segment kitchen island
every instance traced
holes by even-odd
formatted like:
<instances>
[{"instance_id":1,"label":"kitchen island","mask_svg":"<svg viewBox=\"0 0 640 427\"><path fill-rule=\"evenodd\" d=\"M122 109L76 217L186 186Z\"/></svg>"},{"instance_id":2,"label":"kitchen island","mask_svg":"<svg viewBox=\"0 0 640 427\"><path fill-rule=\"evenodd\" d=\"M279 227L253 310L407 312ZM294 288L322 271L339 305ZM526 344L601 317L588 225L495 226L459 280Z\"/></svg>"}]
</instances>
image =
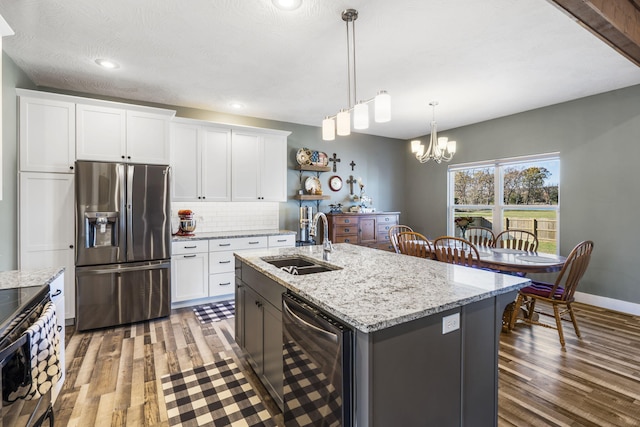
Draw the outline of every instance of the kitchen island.
<instances>
[{"instance_id":1,"label":"kitchen island","mask_svg":"<svg viewBox=\"0 0 640 427\"><path fill-rule=\"evenodd\" d=\"M236 340L246 351L245 338L254 336L255 322L245 322L242 315L243 303L238 296L238 287L245 288L248 281L264 285L264 296L254 304L264 308L261 337L263 345L259 363L252 364L272 395L282 393L281 366L276 366L277 351L283 342L274 343L282 329L278 329L278 290L288 290L353 328L355 337L354 372L354 421L358 426L479 425L497 425L497 356L503 309L513 300L518 290L530 283L528 279L473 269L347 244L336 244L328 262L322 262L322 246L314 246L236 253L236 304L238 308ZM294 255L310 259L315 263L337 269L317 274L292 275L264 261ZM244 308L254 303L245 299ZM250 362L255 352L249 349ZM251 289L251 296L259 296Z\"/></svg>"}]
</instances>

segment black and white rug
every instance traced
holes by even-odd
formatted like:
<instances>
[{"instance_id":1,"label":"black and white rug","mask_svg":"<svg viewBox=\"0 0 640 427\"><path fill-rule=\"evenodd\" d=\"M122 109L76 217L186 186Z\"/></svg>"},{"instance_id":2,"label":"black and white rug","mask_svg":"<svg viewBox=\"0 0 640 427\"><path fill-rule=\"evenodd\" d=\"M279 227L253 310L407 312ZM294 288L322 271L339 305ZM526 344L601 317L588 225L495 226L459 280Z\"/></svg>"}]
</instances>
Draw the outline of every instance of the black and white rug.
<instances>
[{"instance_id":1,"label":"black and white rug","mask_svg":"<svg viewBox=\"0 0 640 427\"><path fill-rule=\"evenodd\" d=\"M227 318L232 318L235 314L235 301L232 300L228 301L223 301L194 307L193 309L200 323L217 322Z\"/></svg>"},{"instance_id":2,"label":"black and white rug","mask_svg":"<svg viewBox=\"0 0 640 427\"><path fill-rule=\"evenodd\" d=\"M276 426L264 405L233 360L229 358L214 363L175 374L162 377L162 384L170 425L187 427L200 426Z\"/></svg>"}]
</instances>

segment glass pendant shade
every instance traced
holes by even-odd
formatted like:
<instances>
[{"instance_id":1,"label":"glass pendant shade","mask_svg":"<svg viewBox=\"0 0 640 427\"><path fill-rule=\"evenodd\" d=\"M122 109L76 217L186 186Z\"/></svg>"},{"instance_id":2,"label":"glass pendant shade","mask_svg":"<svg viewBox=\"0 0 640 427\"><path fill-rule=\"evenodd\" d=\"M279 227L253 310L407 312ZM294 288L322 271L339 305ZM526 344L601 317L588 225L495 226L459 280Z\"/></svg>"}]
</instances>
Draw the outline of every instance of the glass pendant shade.
<instances>
[{"instance_id":1,"label":"glass pendant shade","mask_svg":"<svg viewBox=\"0 0 640 427\"><path fill-rule=\"evenodd\" d=\"M322 125L322 136L323 140L330 141L336 140L335 139L335 122L333 118L327 117L323 120Z\"/></svg>"},{"instance_id":2,"label":"glass pendant shade","mask_svg":"<svg viewBox=\"0 0 640 427\"><path fill-rule=\"evenodd\" d=\"M444 151L447 147L448 138L446 137L439 137L437 140L438 148L439 150Z\"/></svg>"},{"instance_id":3,"label":"glass pendant shade","mask_svg":"<svg viewBox=\"0 0 640 427\"><path fill-rule=\"evenodd\" d=\"M361 102L354 106L353 113L354 111L353 125L354 129L367 129L369 126L369 111L367 103Z\"/></svg>"},{"instance_id":4,"label":"glass pendant shade","mask_svg":"<svg viewBox=\"0 0 640 427\"><path fill-rule=\"evenodd\" d=\"M337 115L337 135L342 136L346 136L350 135L350 129L351 125L350 120L350 114L349 110L342 109Z\"/></svg>"},{"instance_id":5,"label":"glass pendant shade","mask_svg":"<svg viewBox=\"0 0 640 427\"><path fill-rule=\"evenodd\" d=\"M424 155L424 145L420 145L417 149L416 154L417 157L420 157Z\"/></svg>"},{"instance_id":6,"label":"glass pendant shade","mask_svg":"<svg viewBox=\"0 0 640 427\"><path fill-rule=\"evenodd\" d=\"M456 152L456 148L457 146L456 141L448 141L447 148L448 151L452 154L453 154Z\"/></svg>"},{"instance_id":7,"label":"glass pendant shade","mask_svg":"<svg viewBox=\"0 0 640 427\"><path fill-rule=\"evenodd\" d=\"M417 153L421 145L421 141L419 140L412 140L411 143L411 149L412 153Z\"/></svg>"},{"instance_id":8,"label":"glass pendant shade","mask_svg":"<svg viewBox=\"0 0 640 427\"><path fill-rule=\"evenodd\" d=\"M391 119L391 104L390 95L385 91L380 91L374 100L375 108L375 121L379 123L389 122Z\"/></svg>"}]
</instances>

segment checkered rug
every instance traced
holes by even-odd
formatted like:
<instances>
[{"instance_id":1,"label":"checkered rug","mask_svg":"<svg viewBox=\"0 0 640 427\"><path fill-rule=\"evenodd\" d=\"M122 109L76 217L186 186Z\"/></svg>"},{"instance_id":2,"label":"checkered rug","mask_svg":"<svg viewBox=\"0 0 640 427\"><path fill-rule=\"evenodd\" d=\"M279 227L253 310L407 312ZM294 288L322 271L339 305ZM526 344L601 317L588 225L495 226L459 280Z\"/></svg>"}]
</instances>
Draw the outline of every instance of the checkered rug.
<instances>
[{"instance_id":1,"label":"checkered rug","mask_svg":"<svg viewBox=\"0 0 640 427\"><path fill-rule=\"evenodd\" d=\"M265 407L233 360L230 358L180 373L162 377L162 384L170 425L187 427L202 426L266 426L270 427L276 425Z\"/></svg>"},{"instance_id":2,"label":"checkered rug","mask_svg":"<svg viewBox=\"0 0 640 427\"><path fill-rule=\"evenodd\" d=\"M217 322L224 319L234 317L235 311L235 301L232 300L228 301L223 301L216 303L208 304L194 307L193 309L200 323Z\"/></svg>"}]
</instances>

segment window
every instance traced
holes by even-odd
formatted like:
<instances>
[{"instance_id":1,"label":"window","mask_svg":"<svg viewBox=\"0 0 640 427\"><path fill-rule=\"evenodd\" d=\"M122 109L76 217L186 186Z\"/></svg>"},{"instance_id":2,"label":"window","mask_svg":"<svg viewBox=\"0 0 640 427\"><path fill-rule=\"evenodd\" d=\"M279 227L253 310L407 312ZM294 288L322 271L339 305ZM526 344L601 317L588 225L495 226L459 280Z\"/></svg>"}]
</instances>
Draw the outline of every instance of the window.
<instances>
[{"instance_id":1,"label":"window","mask_svg":"<svg viewBox=\"0 0 640 427\"><path fill-rule=\"evenodd\" d=\"M560 163L558 153L544 155L482 162L470 164L453 165L449 167L448 188L448 231L450 235L463 236L467 231L456 225L455 217L472 217L471 226L479 226L492 229L496 236L501 230L522 229L533 232L539 240L539 251L549 253L557 254L559 233L558 224L560 175L559 171ZM463 220L460 224L467 224Z\"/></svg>"}]
</instances>

